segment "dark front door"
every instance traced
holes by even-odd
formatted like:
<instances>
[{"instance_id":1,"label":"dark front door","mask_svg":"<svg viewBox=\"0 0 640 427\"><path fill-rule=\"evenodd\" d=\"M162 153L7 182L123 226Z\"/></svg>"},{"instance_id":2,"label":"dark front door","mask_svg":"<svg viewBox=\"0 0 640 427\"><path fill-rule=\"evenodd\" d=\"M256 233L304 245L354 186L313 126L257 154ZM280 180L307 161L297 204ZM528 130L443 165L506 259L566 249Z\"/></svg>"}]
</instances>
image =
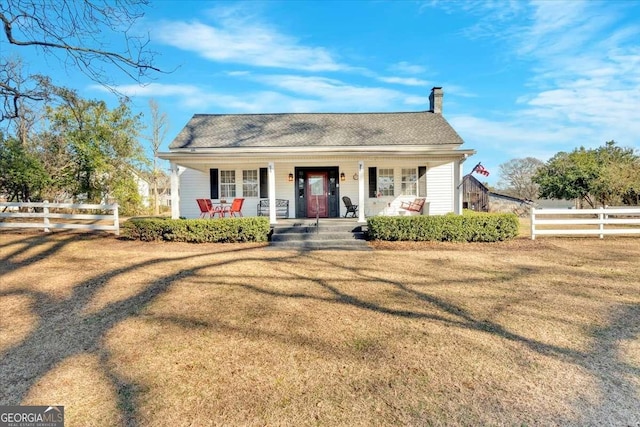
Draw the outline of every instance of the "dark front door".
<instances>
[{"instance_id":1,"label":"dark front door","mask_svg":"<svg viewBox=\"0 0 640 427\"><path fill-rule=\"evenodd\" d=\"M320 217L336 218L340 216L339 191L339 168L334 166L321 166L317 167L295 167L295 173L296 181L295 185L296 197L295 208L296 218L315 218L317 212Z\"/></svg>"},{"instance_id":2,"label":"dark front door","mask_svg":"<svg viewBox=\"0 0 640 427\"><path fill-rule=\"evenodd\" d=\"M311 218L319 217L324 218L328 217L329 209L328 176L328 172L324 171L308 171L306 175L306 187L307 216Z\"/></svg>"}]
</instances>

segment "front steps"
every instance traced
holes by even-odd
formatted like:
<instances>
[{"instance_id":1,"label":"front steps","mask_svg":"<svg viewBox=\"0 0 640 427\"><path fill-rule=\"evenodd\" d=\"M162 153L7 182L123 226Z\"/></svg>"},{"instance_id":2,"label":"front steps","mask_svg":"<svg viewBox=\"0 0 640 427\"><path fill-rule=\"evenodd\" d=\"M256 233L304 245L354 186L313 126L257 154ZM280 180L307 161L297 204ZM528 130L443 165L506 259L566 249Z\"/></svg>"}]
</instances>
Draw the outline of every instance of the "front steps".
<instances>
[{"instance_id":1,"label":"front steps","mask_svg":"<svg viewBox=\"0 0 640 427\"><path fill-rule=\"evenodd\" d=\"M273 225L269 248L278 249L311 250L362 250L367 251L371 250L366 241L366 225L358 223L355 219L333 218L325 218L319 220L317 228L315 219L292 219L278 220L278 224Z\"/></svg>"}]
</instances>

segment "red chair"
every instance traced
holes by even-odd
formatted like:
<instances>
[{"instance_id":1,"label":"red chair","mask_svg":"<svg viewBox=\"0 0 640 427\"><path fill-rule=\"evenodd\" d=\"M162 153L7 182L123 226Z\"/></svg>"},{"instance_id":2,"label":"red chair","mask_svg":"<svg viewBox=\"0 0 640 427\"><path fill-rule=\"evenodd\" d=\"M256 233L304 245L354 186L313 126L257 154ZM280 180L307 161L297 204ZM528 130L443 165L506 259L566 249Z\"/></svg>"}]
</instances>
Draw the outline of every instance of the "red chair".
<instances>
[{"instance_id":1,"label":"red chair","mask_svg":"<svg viewBox=\"0 0 640 427\"><path fill-rule=\"evenodd\" d=\"M235 198L230 206L225 206L223 213L228 213L230 217L231 216L236 216L237 213L238 215L242 217L243 215L241 211L243 204L243 203L245 199L243 198Z\"/></svg>"},{"instance_id":2,"label":"red chair","mask_svg":"<svg viewBox=\"0 0 640 427\"><path fill-rule=\"evenodd\" d=\"M206 201L206 199L196 199L196 201L200 210L200 214L199 216L200 218L204 218L207 216L211 217L211 213L207 206Z\"/></svg>"},{"instance_id":3,"label":"red chair","mask_svg":"<svg viewBox=\"0 0 640 427\"><path fill-rule=\"evenodd\" d=\"M207 199L196 199L198 205L201 212L199 217L204 219L207 215L209 218L213 218L215 214L219 214L219 216L223 217L224 213L221 207L213 207L211 200Z\"/></svg>"}]
</instances>

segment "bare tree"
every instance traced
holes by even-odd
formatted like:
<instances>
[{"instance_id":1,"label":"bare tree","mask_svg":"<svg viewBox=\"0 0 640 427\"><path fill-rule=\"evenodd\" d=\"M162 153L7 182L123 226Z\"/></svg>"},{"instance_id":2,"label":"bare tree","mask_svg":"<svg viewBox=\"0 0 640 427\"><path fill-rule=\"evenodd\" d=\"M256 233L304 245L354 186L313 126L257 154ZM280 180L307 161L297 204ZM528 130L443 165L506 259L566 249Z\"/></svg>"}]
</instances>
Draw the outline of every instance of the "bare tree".
<instances>
[{"instance_id":1,"label":"bare tree","mask_svg":"<svg viewBox=\"0 0 640 427\"><path fill-rule=\"evenodd\" d=\"M40 76L25 77L23 73L23 67L22 60L16 56L0 58L0 95L2 98L3 105L0 111L0 122L7 118L15 119L15 128L18 139L24 144L29 132L35 121L35 108L31 105L32 101L42 101L48 99L48 90L50 86L47 78Z\"/></svg>"},{"instance_id":2,"label":"bare tree","mask_svg":"<svg viewBox=\"0 0 640 427\"><path fill-rule=\"evenodd\" d=\"M0 20L6 40L10 45L37 49L46 56L56 58L66 67L81 71L96 82L112 89L111 70L115 67L134 80L139 82L152 71L161 71L152 64L154 53L148 50L149 37L141 37L133 34L132 29L137 20L144 16L143 9L149 4L147 0L4 0L0 4ZM0 63L0 95L3 99L3 108L0 120L18 117L19 101L24 98L36 101L46 99L46 85L42 85L43 76L30 76L28 85L26 79L19 80L12 71L10 62L3 59ZM123 45L120 51L113 50L103 41L109 38L104 35L105 31L123 36Z\"/></svg>"},{"instance_id":3,"label":"bare tree","mask_svg":"<svg viewBox=\"0 0 640 427\"><path fill-rule=\"evenodd\" d=\"M541 161L532 157L527 157L520 159L513 159L499 166L500 172L500 180L498 184L501 190L513 196L525 199L532 200L538 198L539 186L531 180L539 168L545 164Z\"/></svg>"},{"instance_id":4,"label":"bare tree","mask_svg":"<svg viewBox=\"0 0 640 427\"><path fill-rule=\"evenodd\" d=\"M152 184L152 189L154 208L154 214L159 215L159 193L158 186L159 182L163 177L157 166L158 159L157 156L161 145L166 137L168 130L168 118L166 113L160 113L158 104L154 99L150 99L149 104L152 122L152 134L148 139L150 141L153 155ZM166 188L165 184L162 188Z\"/></svg>"}]
</instances>

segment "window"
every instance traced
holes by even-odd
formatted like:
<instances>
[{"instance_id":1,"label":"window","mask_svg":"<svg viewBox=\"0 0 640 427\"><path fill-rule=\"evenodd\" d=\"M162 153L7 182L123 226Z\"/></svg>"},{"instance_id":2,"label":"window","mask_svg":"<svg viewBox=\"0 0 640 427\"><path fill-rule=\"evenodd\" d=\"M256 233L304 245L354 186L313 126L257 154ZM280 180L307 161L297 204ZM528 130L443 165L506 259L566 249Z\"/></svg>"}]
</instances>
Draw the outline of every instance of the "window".
<instances>
[{"instance_id":1,"label":"window","mask_svg":"<svg viewBox=\"0 0 640 427\"><path fill-rule=\"evenodd\" d=\"M235 177L235 171L231 170L232 171L220 171L220 188L221 192L220 197L223 198L232 198L236 196Z\"/></svg>"},{"instance_id":2,"label":"window","mask_svg":"<svg viewBox=\"0 0 640 427\"><path fill-rule=\"evenodd\" d=\"M394 196L394 169L387 169L379 168L378 171L378 189L381 196Z\"/></svg>"},{"instance_id":3,"label":"window","mask_svg":"<svg viewBox=\"0 0 640 427\"><path fill-rule=\"evenodd\" d=\"M401 174L401 195L417 196L417 170L414 168L403 168Z\"/></svg>"},{"instance_id":4,"label":"window","mask_svg":"<svg viewBox=\"0 0 640 427\"><path fill-rule=\"evenodd\" d=\"M243 170L243 197L258 197L258 170Z\"/></svg>"}]
</instances>

